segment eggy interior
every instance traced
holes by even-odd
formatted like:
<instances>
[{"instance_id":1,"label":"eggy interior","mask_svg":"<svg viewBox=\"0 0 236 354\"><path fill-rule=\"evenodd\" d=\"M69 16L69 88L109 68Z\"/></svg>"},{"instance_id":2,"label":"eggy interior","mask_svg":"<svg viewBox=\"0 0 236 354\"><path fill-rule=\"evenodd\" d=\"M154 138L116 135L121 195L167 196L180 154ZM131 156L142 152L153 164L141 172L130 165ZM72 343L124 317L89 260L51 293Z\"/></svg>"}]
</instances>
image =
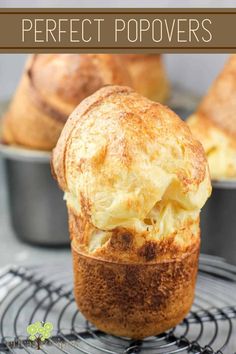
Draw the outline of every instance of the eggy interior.
<instances>
[{"instance_id":1,"label":"eggy interior","mask_svg":"<svg viewBox=\"0 0 236 354\"><path fill-rule=\"evenodd\" d=\"M159 239L175 235L177 242L184 242L187 233L182 231L187 228L189 229L189 237L198 233L198 220L201 207L202 198L208 182L206 177L198 187L198 191L185 193L180 189L178 183L174 180L168 186L163 194L162 198L156 202L149 212L142 219L136 218L126 218L112 219L113 223L114 224L106 225L106 228L102 229L94 225L94 230L91 234L88 247L89 252L93 252L104 245L112 236L113 230L118 227L126 228L129 230L133 230L135 234L147 234L150 239ZM66 194L65 197L69 206L73 208L74 211L81 212L80 206L70 194Z\"/></svg>"}]
</instances>

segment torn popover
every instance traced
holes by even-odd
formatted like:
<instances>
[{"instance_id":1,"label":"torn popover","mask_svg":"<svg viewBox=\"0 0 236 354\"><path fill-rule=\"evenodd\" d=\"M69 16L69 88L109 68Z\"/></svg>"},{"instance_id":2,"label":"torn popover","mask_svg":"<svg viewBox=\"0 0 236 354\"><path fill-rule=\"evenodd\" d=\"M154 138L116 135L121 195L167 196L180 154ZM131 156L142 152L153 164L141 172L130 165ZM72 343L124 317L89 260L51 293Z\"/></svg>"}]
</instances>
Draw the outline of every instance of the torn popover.
<instances>
[{"instance_id":1,"label":"torn popover","mask_svg":"<svg viewBox=\"0 0 236 354\"><path fill-rule=\"evenodd\" d=\"M202 146L192 135L188 127L169 109L138 94L128 87L114 86L107 86L83 101L71 115L68 120L53 152L52 165L53 173L65 195L68 210L74 269L74 288L75 298L79 308L86 318L103 331L116 335L137 338L156 335L174 326L184 318L192 305L197 271L200 240L199 213L211 191L211 187L207 163Z\"/></svg>"}]
</instances>

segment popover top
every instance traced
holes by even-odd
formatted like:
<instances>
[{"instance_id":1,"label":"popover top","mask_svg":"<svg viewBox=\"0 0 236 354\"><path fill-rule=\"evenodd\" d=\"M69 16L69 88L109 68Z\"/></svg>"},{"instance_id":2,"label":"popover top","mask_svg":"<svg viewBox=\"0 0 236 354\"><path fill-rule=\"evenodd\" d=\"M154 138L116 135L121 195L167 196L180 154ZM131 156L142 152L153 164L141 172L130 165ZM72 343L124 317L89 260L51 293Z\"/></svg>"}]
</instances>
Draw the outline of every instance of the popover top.
<instances>
[{"instance_id":1,"label":"popover top","mask_svg":"<svg viewBox=\"0 0 236 354\"><path fill-rule=\"evenodd\" d=\"M91 96L83 101L70 116L65 126L54 151L52 163L54 172L60 186L65 192L68 207L77 215L82 215L94 228L104 231L113 230L118 227L132 228L137 232L141 232L147 229L155 231L154 236L163 236L174 232L188 219L198 220L200 210L211 192L211 187L207 163L202 146L192 135L186 124L173 112L163 105L153 102L138 94L128 87L108 86L101 89Z\"/></svg>"}]
</instances>

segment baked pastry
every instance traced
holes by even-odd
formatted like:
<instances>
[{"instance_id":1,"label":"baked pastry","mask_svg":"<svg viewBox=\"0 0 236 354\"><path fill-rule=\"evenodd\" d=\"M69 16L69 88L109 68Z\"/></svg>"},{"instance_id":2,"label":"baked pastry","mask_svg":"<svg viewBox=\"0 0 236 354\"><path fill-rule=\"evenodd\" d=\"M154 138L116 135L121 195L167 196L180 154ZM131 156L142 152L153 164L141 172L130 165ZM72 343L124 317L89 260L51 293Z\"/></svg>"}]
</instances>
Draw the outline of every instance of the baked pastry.
<instances>
[{"instance_id":1,"label":"baked pastry","mask_svg":"<svg viewBox=\"0 0 236 354\"><path fill-rule=\"evenodd\" d=\"M52 165L53 173L65 195L68 209L74 268L75 299L82 313L101 330L116 335L139 338L157 334L174 326L183 319L192 305L197 269L200 239L199 220L199 213L211 190L208 168L203 149L200 143L193 138L188 127L171 110L136 93L130 88L118 86L109 86L101 89L81 103L69 118L53 152Z\"/></svg>"},{"instance_id":2,"label":"baked pastry","mask_svg":"<svg viewBox=\"0 0 236 354\"><path fill-rule=\"evenodd\" d=\"M109 54L40 54L31 56L28 60L21 80L14 98L4 118L3 125L3 134L2 138L5 143L19 145L29 148L43 150L51 150L55 145L62 129L69 115L78 104L86 97L90 95L98 89L107 84L127 85L131 85L130 77L122 62L118 56Z\"/></svg>"},{"instance_id":3,"label":"baked pastry","mask_svg":"<svg viewBox=\"0 0 236 354\"><path fill-rule=\"evenodd\" d=\"M236 55L232 55L227 62L224 68L217 78L200 104L196 112L188 119L188 123L193 133L196 137L203 144L208 160L211 176L214 179L221 179L236 178Z\"/></svg>"},{"instance_id":4,"label":"baked pastry","mask_svg":"<svg viewBox=\"0 0 236 354\"><path fill-rule=\"evenodd\" d=\"M121 54L120 56L124 61L127 68L131 76L133 83L133 88L139 93L150 99L161 103L165 102L168 97L169 93L169 84L161 54Z\"/></svg>"}]
</instances>

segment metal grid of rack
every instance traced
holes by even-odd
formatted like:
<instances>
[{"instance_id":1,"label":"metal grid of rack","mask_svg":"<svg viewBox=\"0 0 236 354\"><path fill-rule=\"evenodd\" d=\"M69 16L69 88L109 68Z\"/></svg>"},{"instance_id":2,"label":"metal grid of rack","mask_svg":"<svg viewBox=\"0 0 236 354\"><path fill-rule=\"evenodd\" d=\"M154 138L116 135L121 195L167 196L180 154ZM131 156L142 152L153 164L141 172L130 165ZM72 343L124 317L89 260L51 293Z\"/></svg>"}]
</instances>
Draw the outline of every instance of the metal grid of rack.
<instances>
[{"instance_id":1,"label":"metal grid of rack","mask_svg":"<svg viewBox=\"0 0 236 354\"><path fill-rule=\"evenodd\" d=\"M206 256L201 256L195 301L190 313L181 324L167 332L155 337L151 337L141 341L133 341L126 338L118 338L104 333L95 328L81 315L76 306L73 295L72 275L70 270L60 265L25 268L10 267L0 272L0 352L19 353L71 354L75 353L90 354L129 354L146 353L150 354L185 353L220 353L236 354L236 267L230 265L218 258ZM51 338L41 345L41 349L37 350L27 338L26 328L28 324L36 321L49 321L53 323L54 329Z\"/></svg>"}]
</instances>

